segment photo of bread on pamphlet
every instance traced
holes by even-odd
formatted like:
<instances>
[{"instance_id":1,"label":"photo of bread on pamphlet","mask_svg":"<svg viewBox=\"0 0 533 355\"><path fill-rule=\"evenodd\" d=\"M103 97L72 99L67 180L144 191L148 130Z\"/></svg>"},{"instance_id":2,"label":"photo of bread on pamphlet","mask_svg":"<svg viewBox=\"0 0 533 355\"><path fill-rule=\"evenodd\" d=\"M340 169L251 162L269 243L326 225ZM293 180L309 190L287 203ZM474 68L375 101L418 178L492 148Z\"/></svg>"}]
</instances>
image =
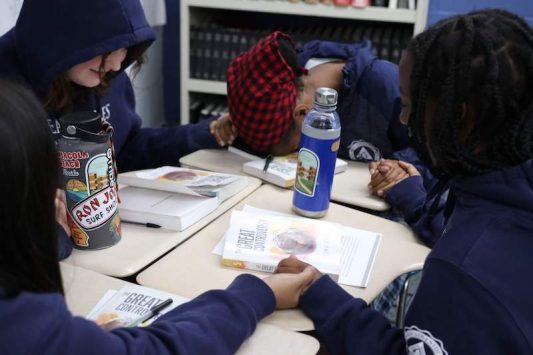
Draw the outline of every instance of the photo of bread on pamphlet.
<instances>
[{"instance_id":1,"label":"photo of bread on pamphlet","mask_svg":"<svg viewBox=\"0 0 533 355\"><path fill-rule=\"evenodd\" d=\"M165 166L160 168L123 173L118 175L118 183L128 185L118 191L120 200L119 209L120 216L123 221L144 224L148 226L165 228L178 231L182 231L215 210L220 203L244 189L248 184L248 179L244 176L217 173L199 170L177 167Z\"/></svg>"},{"instance_id":2,"label":"photo of bread on pamphlet","mask_svg":"<svg viewBox=\"0 0 533 355\"><path fill-rule=\"evenodd\" d=\"M147 287L131 284L123 286L120 290L108 290L105 294L87 315L87 319L93 320L100 326L105 329L109 330L120 327L146 326L154 322L157 318L183 303L189 301L185 298L181 297L172 294Z\"/></svg>"},{"instance_id":3,"label":"photo of bread on pamphlet","mask_svg":"<svg viewBox=\"0 0 533 355\"><path fill-rule=\"evenodd\" d=\"M222 258L222 265L231 267L269 272L273 272L281 260L293 255L314 266L322 272L337 278L341 267L341 253L342 233L339 225L327 222L270 215L261 215L239 211L232 211L230 226L225 235L225 240Z\"/></svg>"},{"instance_id":4,"label":"photo of bread on pamphlet","mask_svg":"<svg viewBox=\"0 0 533 355\"><path fill-rule=\"evenodd\" d=\"M246 173L281 187L288 188L294 186L297 169L298 157L298 152L295 152L288 155L272 157L263 159L260 158L244 163L242 169ZM335 174L346 171L347 167L347 162L337 158L335 168ZM270 160L265 171L266 159Z\"/></svg>"}]
</instances>

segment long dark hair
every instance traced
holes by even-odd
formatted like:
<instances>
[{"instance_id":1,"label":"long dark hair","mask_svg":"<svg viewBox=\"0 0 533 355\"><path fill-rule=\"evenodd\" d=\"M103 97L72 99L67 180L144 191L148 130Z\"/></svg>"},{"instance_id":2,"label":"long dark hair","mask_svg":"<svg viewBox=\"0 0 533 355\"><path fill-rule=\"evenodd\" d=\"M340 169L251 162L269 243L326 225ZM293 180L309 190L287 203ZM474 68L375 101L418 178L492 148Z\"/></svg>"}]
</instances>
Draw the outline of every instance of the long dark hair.
<instances>
[{"instance_id":1,"label":"long dark hair","mask_svg":"<svg viewBox=\"0 0 533 355\"><path fill-rule=\"evenodd\" d=\"M0 153L1 157L0 172L1 205L0 226L0 287L8 297L14 296L23 291L34 292L63 292L57 256L57 235L56 231L54 199L58 181L58 162L55 146L45 112L37 98L26 87L1 79L0 84Z\"/></svg>"},{"instance_id":2,"label":"long dark hair","mask_svg":"<svg viewBox=\"0 0 533 355\"><path fill-rule=\"evenodd\" d=\"M442 172L448 175L472 175L519 164L533 157L533 31L522 18L502 10L483 10L443 20L417 36L411 41L408 50L413 54L414 60L411 82L412 111L409 126L415 139L415 145L423 160L431 162ZM436 107L431 118L426 117L429 100ZM465 115L465 105L472 109L474 113Z\"/></svg>"}]
</instances>

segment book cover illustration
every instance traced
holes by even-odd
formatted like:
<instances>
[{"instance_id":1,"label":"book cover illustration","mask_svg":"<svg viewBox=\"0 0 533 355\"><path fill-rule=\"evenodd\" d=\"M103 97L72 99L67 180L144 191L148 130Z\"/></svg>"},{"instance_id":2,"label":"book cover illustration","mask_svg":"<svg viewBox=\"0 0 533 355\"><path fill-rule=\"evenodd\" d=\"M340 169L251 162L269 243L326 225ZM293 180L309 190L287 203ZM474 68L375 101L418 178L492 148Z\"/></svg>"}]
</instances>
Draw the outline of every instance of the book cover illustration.
<instances>
[{"instance_id":1,"label":"book cover illustration","mask_svg":"<svg viewBox=\"0 0 533 355\"><path fill-rule=\"evenodd\" d=\"M229 228L225 235L225 242L222 260L223 265L232 267L270 272L274 271L279 261L291 255L295 255L300 259L314 266L321 271L333 275L338 275L340 270L342 235L341 227L336 224L322 221L306 220L281 216L267 215L260 215L238 211L233 211Z\"/></svg>"},{"instance_id":2,"label":"book cover illustration","mask_svg":"<svg viewBox=\"0 0 533 355\"><path fill-rule=\"evenodd\" d=\"M126 173L120 175L119 178L121 183L132 186L157 189L174 192L196 195L202 195L212 197L217 195L218 190L235 182L243 178L240 176L185 168L168 166L164 166L159 168Z\"/></svg>"},{"instance_id":3,"label":"book cover illustration","mask_svg":"<svg viewBox=\"0 0 533 355\"><path fill-rule=\"evenodd\" d=\"M88 315L87 318L94 321L103 328L109 330L119 327L126 327L130 326L138 319L149 313L152 308L165 301L170 298L172 302L169 306L165 308L156 316L137 326L146 326L152 323L159 317L181 304L186 302L187 299L168 293L147 287L131 284L133 285L126 285L117 291L113 292L108 291Z\"/></svg>"}]
</instances>

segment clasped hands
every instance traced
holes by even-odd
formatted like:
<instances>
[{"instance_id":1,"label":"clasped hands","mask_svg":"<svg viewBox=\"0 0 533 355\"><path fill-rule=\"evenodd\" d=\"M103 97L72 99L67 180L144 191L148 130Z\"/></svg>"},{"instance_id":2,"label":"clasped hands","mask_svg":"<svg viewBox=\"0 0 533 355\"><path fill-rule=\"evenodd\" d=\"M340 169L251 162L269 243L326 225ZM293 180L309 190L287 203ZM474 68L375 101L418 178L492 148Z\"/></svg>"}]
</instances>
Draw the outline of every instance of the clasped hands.
<instances>
[{"instance_id":1,"label":"clasped hands","mask_svg":"<svg viewBox=\"0 0 533 355\"><path fill-rule=\"evenodd\" d=\"M392 187L408 177L421 175L420 174L417 169L411 164L398 160L382 159L379 161L369 163L370 181L368 187L371 193L380 197L384 197L386 194Z\"/></svg>"}]
</instances>

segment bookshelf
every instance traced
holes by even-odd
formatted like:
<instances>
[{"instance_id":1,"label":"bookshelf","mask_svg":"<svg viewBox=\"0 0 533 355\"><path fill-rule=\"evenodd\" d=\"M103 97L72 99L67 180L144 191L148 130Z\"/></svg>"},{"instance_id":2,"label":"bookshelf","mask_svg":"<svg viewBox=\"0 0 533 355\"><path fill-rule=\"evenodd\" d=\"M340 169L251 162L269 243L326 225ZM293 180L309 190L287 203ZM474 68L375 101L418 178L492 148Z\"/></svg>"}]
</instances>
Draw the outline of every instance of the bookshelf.
<instances>
[{"instance_id":1,"label":"bookshelf","mask_svg":"<svg viewBox=\"0 0 533 355\"><path fill-rule=\"evenodd\" d=\"M321 3L315 4L300 2L295 3L287 1L257 0L181 0L181 46L180 50L181 60L181 124L189 124L189 106L191 94L203 94L226 95L226 82L190 78L190 26L200 24L205 20L204 14L219 14L223 16L229 11L245 16L249 14L259 15L263 14L268 15L276 14L288 16L322 18L326 20L338 19L343 20L351 20L411 25L413 29L413 34L419 33L425 28L427 17L428 4L429 0L418 0L417 9L392 9L384 7L368 7L362 8L327 5Z\"/></svg>"}]
</instances>

